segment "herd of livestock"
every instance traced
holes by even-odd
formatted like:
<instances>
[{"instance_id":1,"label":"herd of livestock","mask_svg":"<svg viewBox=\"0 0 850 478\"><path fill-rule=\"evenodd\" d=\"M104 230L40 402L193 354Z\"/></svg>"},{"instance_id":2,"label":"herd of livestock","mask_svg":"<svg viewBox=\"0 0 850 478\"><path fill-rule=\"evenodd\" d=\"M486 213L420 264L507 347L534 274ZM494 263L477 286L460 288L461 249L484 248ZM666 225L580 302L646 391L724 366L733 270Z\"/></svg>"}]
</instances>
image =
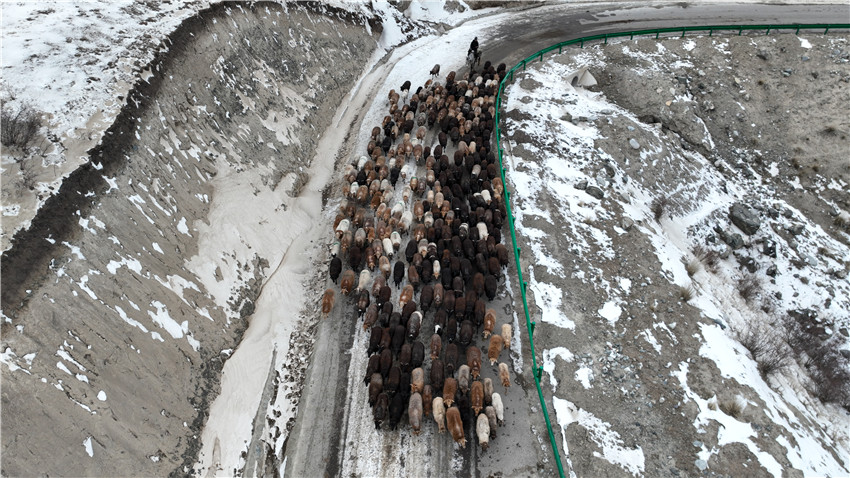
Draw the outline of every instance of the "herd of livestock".
<instances>
[{"instance_id":1,"label":"herd of livestock","mask_svg":"<svg viewBox=\"0 0 850 478\"><path fill-rule=\"evenodd\" d=\"M510 346L512 331L510 322L497 327L497 313L486 304L494 299L510 255L500 234L506 213L502 197L504 188L490 138L494 127L495 95L506 66L487 63L458 79L454 70L445 77L445 83L438 82L439 64L432 69L432 79L411 94L409 81L389 94L389 114L372 130L366 153L344 167L344 199L333 225L337 240L332 246L329 272L332 282L338 282L341 293L350 296L369 334L367 371L364 378L376 429L381 429L385 421L394 431L405 414L414 434L419 434L425 417L432 416L440 433L448 429L455 441L465 448L467 430L473 429L485 450L504 419L504 404L491 379L481 377L482 360L488 360L502 388L511 386L508 365L500 361L504 350ZM335 286L325 291L322 303L324 315L333 309ZM486 355L477 344L480 336Z\"/></svg>"}]
</instances>

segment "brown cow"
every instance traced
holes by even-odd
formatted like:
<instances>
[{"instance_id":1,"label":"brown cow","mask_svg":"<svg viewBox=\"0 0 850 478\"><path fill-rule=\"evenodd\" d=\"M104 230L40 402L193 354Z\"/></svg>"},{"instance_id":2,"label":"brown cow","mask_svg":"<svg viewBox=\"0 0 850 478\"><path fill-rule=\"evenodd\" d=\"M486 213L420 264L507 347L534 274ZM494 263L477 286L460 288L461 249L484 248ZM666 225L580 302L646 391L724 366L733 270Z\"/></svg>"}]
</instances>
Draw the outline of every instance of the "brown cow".
<instances>
[{"instance_id":1,"label":"brown cow","mask_svg":"<svg viewBox=\"0 0 850 478\"><path fill-rule=\"evenodd\" d=\"M412 357L412 344L408 343L404 343L401 347L400 352L398 355L398 360L399 364L403 370L408 371L412 369L411 365Z\"/></svg>"},{"instance_id":2,"label":"brown cow","mask_svg":"<svg viewBox=\"0 0 850 478\"><path fill-rule=\"evenodd\" d=\"M380 373L373 373L370 379L369 388L368 386L369 404L370 406L374 406L376 401L379 394L383 392L383 379Z\"/></svg>"},{"instance_id":3,"label":"brown cow","mask_svg":"<svg viewBox=\"0 0 850 478\"><path fill-rule=\"evenodd\" d=\"M334 291L332 288L328 288L324 293L322 300L322 312L324 317L327 317L333 308L334 304Z\"/></svg>"},{"instance_id":4,"label":"brown cow","mask_svg":"<svg viewBox=\"0 0 850 478\"><path fill-rule=\"evenodd\" d=\"M445 355L445 376L454 376L454 373L457 367L458 357L458 350L457 345L453 343L449 343L446 348Z\"/></svg>"},{"instance_id":5,"label":"brown cow","mask_svg":"<svg viewBox=\"0 0 850 478\"><path fill-rule=\"evenodd\" d=\"M485 414L487 417L490 430L490 439L495 439L496 437L497 419L495 410L493 406L487 406L485 409Z\"/></svg>"},{"instance_id":6,"label":"brown cow","mask_svg":"<svg viewBox=\"0 0 850 478\"><path fill-rule=\"evenodd\" d=\"M444 383L444 373L443 362L439 359L434 359L431 363L430 378L430 382L438 393L442 390Z\"/></svg>"},{"instance_id":7,"label":"brown cow","mask_svg":"<svg viewBox=\"0 0 850 478\"><path fill-rule=\"evenodd\" d=\"M480 373L481 365L481 350L475 345L467 347L466 351L467 359L467 365L469 366L472 378L477 379Z\"/></svg>"},{"instance_id":8,"label":"brown cow","mask_svg":"<svg viewBox=\"0 0 850 478\"><path fill-rule=\"evenodd\" d=\"M433 305L436 307L440 307L443 303L444 293L444 289L442 283L437 283L434 287L434 292ZM438 275L435 270L434 277L439 279Z\"/></svg>"},{"instance_id":9,"label":"brown cow","mask_svg":"<svg viewBox=\"0 0 850 478\"><path fill-rule=\"evenodd\" d=\"M491 335L495 327L496 317L496 313L494 309L487 309L484 319L484 328L483 337L486 339Z\"/></svg>"},{"instance_id":10,"label":"brown cow","mask_svg":"<svg viewBox=\"0 0 850 478\"><path fill-rule=\"evenodd\" d=\"M432 412L433 398L432 389L431 385L424 385L422 395L424 416L429 416Z\"/></svg>"},{"instance_id":11,"label":"brown cow","mask_svg":"<svg viewBox=\"0 0 850 478\"><path fill-rule=\"evenodd\" d=\"M432 336L430 343L430 358L433 362L433 360L439 358L442 347L442 341L440 335L435 333Z\"/></svg>"},{"instance_id":12,"label":"brown cow","mask_svg":"<svg viewBox=\"0 0 850 478\"><path fill-rule=\"evenodd\" d=\"M458 385L457 380L453 378L449 377L444 379L443 394L443 399L444 405L451 407L454 402L455 395L457 391Z\"/></svg>"},{"instance_id":13,"label":"brown cow","mask_svg":"<svg viewBox=\"0 0 850 478\"><path fill-rule=\"evenodd\" d=\"M462 448L465 448L466 442L463 426L460 413L457 407L449 407L446 413L447 426L455 442L461 445Z\"/></svg>"},{"instance_id":14,"label":"brown cow","mask_svg":"<svg viewBox=\"0 0 850 478\"><path fill-rule=\"evenodd\" d=\"M375 425L376 429L380 429L383 422L388 416L389 412L389 399L387 393L381 393L377 398L375 407L373 407L373 418Z\"/></svg>"},{"instance_id":15,"label":"brown cow","mask_svg":"<svg viewBox=\"0 0 850 478\"><path fill-rule=\"evenodd\" d=\"M494 392L494 388L493 383L491 378L486 378L483 380L484 396L484 401L485 405L492 405L492 395Z\"/></svg>"},{"instance_id":16,"label":"brown cow","mask_svg":"<svg viewBox=\"0 0 850 478\"><path fill-rule=\"evenodd\" d=\"M421 425L423 414L422 396L418 392L412 394L409 401L408 410L409 422L413 430L414 435L419 435L421 431Z\"/></svg>"},{"instance_id":17,"label":"brown cow","mask_svg":"<svg viewBox=\"0 0 850 478\"><path fill-rule=\"evenodd\" d=\"M501 326L501 333L503 340L505 349L509 348L512 337L512 328L511 324L506 323Z\"/></svg>"},{"instance_id":18,"label":"brown cow","mask_svg":"<svg viewBox=\"0 0 850 478\"><path fill-rule=\"evenodd\" d=\"M380 354L376 354L369 357L366 374L365 373L364 383L367 384L369 383L372 375L374 373L380 372Z\"/></svg>"},{"instance_id":19,"label":"brown cow","mask_svg":"<svg viewBox=\"0 0 850 478\"><path fill-rule=\"evenodd\" d=\"M411 375L411 393L420 393L423 391L424 383L424 370L420 367L419 367L412 370Z\"/></svg>"},{"instance_id":20,"label":"brown cow","mask_svg":"<svg viewBox=\"0 0 850 478\"><path fill-rule=\"evenodd\" d=\"M488 352L488 358L492 367L499 359L499 355L504 348L504 341L500 335L495 334L490 337Z\"/></svg>"},{"instance_id":21,"label":"brown cow","mask_svg":"<svg viewBox=\"0 0 850 478\"><path fill-rule=\"evenodd\" d=\"M385 349L381 351L379 365L380 372L385 379L388 378L388 375L393 363L393 352L389 349Z\"/></svg>"},{"instance_id":22,"label":"brown cow","mask_svg":"<svg viewBox=\"0 0 850 478\"><path fill-rule=\"evenodd\" d=\"M507 364L500 362L498 368L499 366L499 376L501 380L504 387L510 387L510 379L509 370Z\"/></svg>"},{"instance_id":23,"label":"brown cow","mask_svg":"<svg viewBox=\"0 0 850 478\"><path fill-rule=\"evenodd\" d=\"M402 310L408 302L412 300L414 293L414 289L412 285L408 284L404 286L404 287L399 297L399 306Z\"/></svg>"},{"instance_id":24,"label":"brown cow","mask_svg":"<svg viewBox=\"0 0 850 478\"><path fill-rule=\"evenodd\" d=\"M370 297L368 290L361 290L357 303L358 314L361 316L365 313L371 302Z\"/></svg>"},{"instance_id":25,"label":"brown cow","mask_svg":"<svg viewBox=\"0 0 850 478\"><path fill-rule=\"evenodd\" d=\"M476 380L472 384L470 390L470 397L471 407L477 416L480 412L484 405L484 391L483 386L481 381Z\"/></svg>"},{"instance_id":26,"label":"brown cow","mask_svg":"<svg viewBox=\"0 0 850 478\"><path fill-rule=\"evenodd\" d=\"M355 284L356 278L355 274L353 270L349 269L343 272L340 285L341 291L344 295L349 295L353 289Z\"/></svg>"},{"instance_id":27,"label":"brown cow","mask_svg":"<svg viewBox=\"0 0 850 478\"><path fill-rule=\"evenodd\" d=\"M363 329L364 331L369 329L374 326L377 321L378 317L378 307L376 303L371 303L366 309L364 320Z\"/></svg>"},{"instance_id":28,"label":"brown cow","mask_svg":"<svg viewBox=\"0 0 850 478\"><path fill-rule=\"evenodd\" d=\"M438 426L438 432L443 434L446 430L445 425L445 409L442 397L434 397L432 403L432 407L433 415L434 419Z\"/></svg>"}]
</instances>

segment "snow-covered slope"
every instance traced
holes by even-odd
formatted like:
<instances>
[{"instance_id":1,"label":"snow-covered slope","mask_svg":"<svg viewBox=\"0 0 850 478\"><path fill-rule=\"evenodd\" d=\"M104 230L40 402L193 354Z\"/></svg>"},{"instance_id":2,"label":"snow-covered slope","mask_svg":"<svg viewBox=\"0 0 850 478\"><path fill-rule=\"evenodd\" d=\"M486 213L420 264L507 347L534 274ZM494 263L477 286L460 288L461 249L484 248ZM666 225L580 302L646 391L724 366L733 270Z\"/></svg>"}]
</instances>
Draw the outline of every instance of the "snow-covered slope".
<instances>
[{"instance_id":1,"label":"snow-covered slope","mask_svg":"<svg viewBox=\"0 0 850 478\"><path fill-rule=\"evenodd\" d=\"M824 381L817 381L817 356L828 352L846 371L850 306L848 233L839 223L804 214L788 195L803 177L817 192L804 201L847 205L848 179L841 139L819 137L820 174L795 171L782 150L785 146L769 124L771 111L784 111L782 100L756 98L763 83L779 89L783 77L773 64L791 63L798 76L837 67L839 79L847 76L846 37L802 39L787 34L777 38L642 40L570 52L531 66L507 88L507 164L515 190L516 221L533 296L543 356L569 467L576 476L599 474L670 475L674 469L694 474L704 469L738 476L749 463L777 478L792 467L807 476L845 476L850 468L850 445L847 433L847 379L839 403L822 403ZM823 122L839 121L847 93L827 85L807 100L820 105ZM761 225L748 235L730 221L730 207L737 202L749 206ZM570 85L587 70L599 84L588 89ZM768 371L774 353L785 354L782 368ZM768 350L753 353L740 342L768 346ZM824 347L801 351L793 339ZM762 78L764 65L779 77ZM758 135L757 148L746 140ZM822 126L801 135L817 135ZM741 124L742 112L752 117Z\"/></svg>"}]
</instances>

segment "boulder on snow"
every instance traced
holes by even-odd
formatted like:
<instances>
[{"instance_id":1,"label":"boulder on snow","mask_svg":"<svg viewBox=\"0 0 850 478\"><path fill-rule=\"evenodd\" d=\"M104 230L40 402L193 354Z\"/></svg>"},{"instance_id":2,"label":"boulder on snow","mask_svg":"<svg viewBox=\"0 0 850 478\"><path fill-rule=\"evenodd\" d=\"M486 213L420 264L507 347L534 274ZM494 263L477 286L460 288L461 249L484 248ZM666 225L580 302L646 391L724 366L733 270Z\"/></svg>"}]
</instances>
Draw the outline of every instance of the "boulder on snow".
<instances>
[{"instance_id":1,"label":"boulder on snow","mask_svg":"<svg viewBox=\"0 0 850 478\"><path fill-rule=\"evenodd\" d=\"M733 250L737 250L743 247L745 243L742 236L738 233L734 233L732 234L728 234L723 237L724 242Z\"/></svg>"},{"instance_id":2,"label":"boulder on snow","mask_svg":"<svg viewBox=\"0 0 850 478\"><path fill-rule=\"evenodd\" d=\"M755 233L760 228L760 220L756 213L748 206L740 202L737 202L731 206L729 214L731 221L734 224L746 234L751 235Z\"/></svg>"},{"instance_id":3,"label":"boulder on snow","mask_svg":"<svg viewBox=\"0 0 850 478\"><path fill-rule=\"evenodd\" d=\"M588 185L586 189L585 190L586 193L597 199L601 200L604 196L604 192L599 187L591 185Z\"/></svg>"}]
</instances>

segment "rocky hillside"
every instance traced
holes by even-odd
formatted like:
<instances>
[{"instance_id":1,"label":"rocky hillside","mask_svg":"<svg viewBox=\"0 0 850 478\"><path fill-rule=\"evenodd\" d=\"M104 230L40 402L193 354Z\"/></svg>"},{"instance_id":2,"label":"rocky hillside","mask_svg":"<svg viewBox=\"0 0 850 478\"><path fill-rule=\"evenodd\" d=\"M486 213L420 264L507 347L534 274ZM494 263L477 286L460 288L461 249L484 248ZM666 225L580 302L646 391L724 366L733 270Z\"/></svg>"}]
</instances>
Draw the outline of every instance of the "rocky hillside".
<instances>
[{"instance_id":1,"label":"rocky hillside","mask_svg":"<svg viewBox=\"0 0 850 478\"><path fill-rule=\"evenodd\" d=\"M197 459L200 432L210 400L216 395L221 364L240 339L269 270L279 262L286 250L268 238L282 237L290 225L283 212L306 180L303 172L313 159L319 132L324 131L375 46L377 32L364 18L307 3L285 8L277 4L217 5L190 17L167 40L89 162L65 180L60 191L42 207L29 230L18 234L3 258L3 379L2 400L3 474L101 475L126 476L185 474Z\"/></svg>"},{"instance_id":2,"label":"rocky hillside","mask_svg":"<svg viewBox=\"0 0 850 478\"><path fill-rule=\"evenodd\" d=\"M527 277L549 396L556 415L565 465L577 476L692 476L707 473L730 476L845 476L850 468L848 439L850 291L846 277L850 268L848 136L848 40L842 36L765 35L630 41L575 50L529 66L508 88L504 128L524 270Z\"/></svg>"}]
</instances>

